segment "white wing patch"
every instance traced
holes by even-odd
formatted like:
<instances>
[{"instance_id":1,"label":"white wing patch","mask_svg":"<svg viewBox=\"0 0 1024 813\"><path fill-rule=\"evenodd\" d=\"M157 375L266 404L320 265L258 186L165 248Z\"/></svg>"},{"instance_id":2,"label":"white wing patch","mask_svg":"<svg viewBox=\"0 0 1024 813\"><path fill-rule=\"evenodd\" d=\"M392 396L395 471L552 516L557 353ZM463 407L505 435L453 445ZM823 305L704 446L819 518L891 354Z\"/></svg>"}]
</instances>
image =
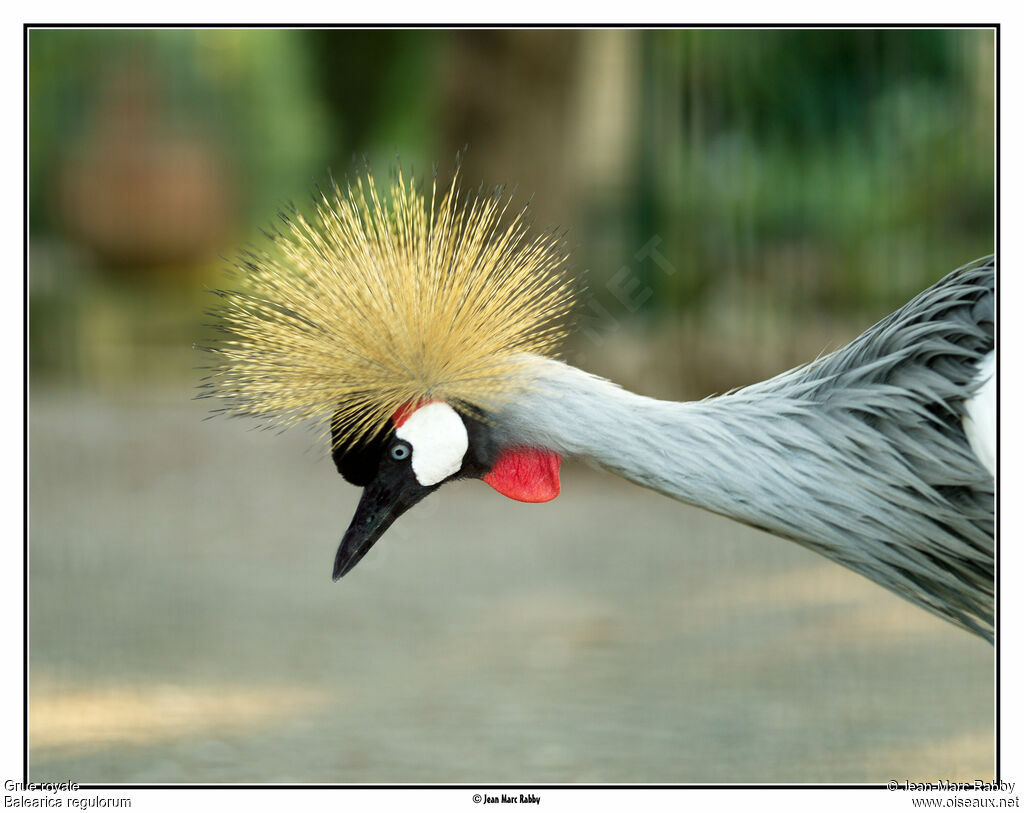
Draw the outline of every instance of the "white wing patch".
<instances>
[{"instance_id":1,"label":"white wing patch","mask_svg":"<svg viewBox=\"0 0 1024 813\"><path fill-rule=\"evenodd\" d=\"M979 364L976 379L978 387L974 395L965 402L964 430L972 450L994 477L995 473L996 441L996 380L994 350L983 358Z\"/></svg>"},{"instance_id":2,"label":"white wing patch","mask_svg":"<svg viewBox=\"0 0 1024 813\"><path fill-rule=\"evenodd\" d=\"M460 470L468 445L468 433L462 420L453 408L442 402L432 402L416 410L395 432L397 437L409 443L412 448L412 469L419 483L424 486L431 486Z\"/></svg>"}]
</instances>

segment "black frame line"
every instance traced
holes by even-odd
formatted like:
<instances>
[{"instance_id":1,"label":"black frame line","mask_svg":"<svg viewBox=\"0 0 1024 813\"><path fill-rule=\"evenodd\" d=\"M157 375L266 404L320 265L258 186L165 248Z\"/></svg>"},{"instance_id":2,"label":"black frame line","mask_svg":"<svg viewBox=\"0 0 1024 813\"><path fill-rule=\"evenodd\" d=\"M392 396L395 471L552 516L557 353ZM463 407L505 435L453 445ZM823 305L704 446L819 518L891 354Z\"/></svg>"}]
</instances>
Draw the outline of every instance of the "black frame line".
<instances>
[{"instance_id":1,"label":"black frame line","mask_svg":"<svg viewBox=\"0 0 1024 813\"><path fill-rule=\"evenodd\" d=\"M1001 222L1000 148L1001 24L919 24L907 23L876 25L862 23L827 25L803 25L779 23L674 25L668 24L603 24L586 26L565 24L530 25L516 24L420 24L402 25L348 24L344 25L240 24L91 24L25 23L23 42L23 174L24 178L23 205L25 224L23 255L23 483L23 619L22 623L23 727L22 735L23 783L29 783L29 33L33 30L58 29L189 29L193 30L218 29L338 29L359 30L402 29L406 30L559 29L633 29L637 30L692 29L875 29L991 29L995 35L995 168L994 232L995 236L995 346L1000 347L1001 299L999 295ZM832 790L888 789L886 784L719 784L544 784L340 784L334 783L312 784L78 784L81 790L303 790L346 789L369 790L477 790L482 789L533 790L541 788L559 790L641 790L645 789L748 790ZM1002 781L1001 763L1000 678L1001 653L999 540L1001 536L1000 488L1001 462L999 443L1001 422L999 373L1002 365L1001 354L995 353L996 390L995 589L995 784Z\"/></svg>"}]
</instances>

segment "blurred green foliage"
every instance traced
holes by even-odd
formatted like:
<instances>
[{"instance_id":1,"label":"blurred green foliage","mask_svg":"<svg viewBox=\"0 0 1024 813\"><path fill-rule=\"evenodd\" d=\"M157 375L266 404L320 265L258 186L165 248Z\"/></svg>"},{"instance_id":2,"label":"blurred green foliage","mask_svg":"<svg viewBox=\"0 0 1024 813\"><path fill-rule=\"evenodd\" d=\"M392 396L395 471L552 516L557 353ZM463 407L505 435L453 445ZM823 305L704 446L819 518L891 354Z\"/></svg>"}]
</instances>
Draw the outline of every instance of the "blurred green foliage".
<instances>
[{"instance_id":1,"label":"blurred green foliage","mask_svg":"<svg viewBox=\"0 0 1024 813\"><path fill-rule=\"evenodd\" d=\"M785 324L795 314L857 312L881 314L951 269L994 248L994 33L989 30L659 30L655 31L173 30L35 30L29 37L32 359L36 369L100 369L83 346L189 346L201 318L203 282L216 283L217 255L255 238L281 205L294 198L302 207L314 179L347 172L363 156L379 172L395 160L420 169L436 161L446 175L456 151L470 141L467 183L520 183L525 197L537 193L541 221L571 227L578 267L588 269L585 311L609 314L613 320L681 323L717 315L724 301L766 330L765 312Z\"/></svg>"},{"instance_id":2,"label":"blurred green foliage","mask_svg":"<svg viewBox=\"0 0 1024 813\"><path fill-rule=\"evenodd\" d=\"M35 30L30 32L29 67L31 210L33 230L61 229L53 195L63 159L82 137L93 130L111 83L128 72L149 72L158 128L166 134L196 134L216 146L222 159L236 169L243 217L250 223L265 220L288 197L307 192L311 175L320 175L330 154L331 133L326 107L313 89L314 79L308 49L300 32L268 30Z\"/></svg>"},{"instance_id":3,"label":"blurred green foliage","mask_svg":"<svg viewBox=\"0 0 1024 813\"><path fill-rule=\"evenodd\" d=\"M315 85L312 90L323 102L330 117L330 163L335 169L345 170L352 164L354 155L364 156L375 165L388 163L398 152L405 158L430 162L440 160L438 134L436 65L446 42L446 33L397 30L338 31L314 29L303 33L303 43L312 65Z\"/></svg>"},{"instance_id":4,"label":"blurred green foliage","mask_svg":"<svg viewBox=\"0 0 1024 813\"><path fill-rule=\"evenodd\" d=\"M651 302L691 308L723 274L769 272L782 284L794 263L811 262L817 282L806 306L884 308L924 287L948 269L993 249L994 193L992 32L983 31L869 30L649 31L644 41L644 119L655 125L644 129L639 165L637 243L653 232L665 238L662 253L677 259L682 273L671 277L656 273L647 261L647 275L658 294Z\"/></svg>"}]
</instances>

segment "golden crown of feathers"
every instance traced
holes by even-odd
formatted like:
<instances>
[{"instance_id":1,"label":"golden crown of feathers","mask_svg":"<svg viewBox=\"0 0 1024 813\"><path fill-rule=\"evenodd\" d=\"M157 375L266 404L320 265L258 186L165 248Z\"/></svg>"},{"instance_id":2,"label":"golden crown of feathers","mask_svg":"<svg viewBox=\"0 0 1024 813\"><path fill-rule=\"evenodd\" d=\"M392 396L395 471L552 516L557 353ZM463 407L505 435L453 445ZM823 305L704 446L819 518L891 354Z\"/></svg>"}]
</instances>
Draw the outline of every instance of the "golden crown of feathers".
<instances>
[{"instance_id":1,"label":"golden crown of feathers","mask_svg":"<svg viewBox=\"0 0 1024 813\"><path fill-rule=\"evenodd\" d=\"M383 195L368 170L343 189L332 179L329 193L317 189L312 223L293 208L280 216L285 227L272 235L267 249L244 251L235 265L242 278L239 290L218 290L222 305L213 313L220 336L208 349L219 358L204 383L204 396L223 400L219 412L258 416L280 428L307 421L334 422L336 445L344 447L381 430L402 405L437 399L474 414L496 407L508 394L524 353L553 355L564 337L574 300L564 241L552 233L530 236L527 206L511 212L512 195L499 188L462 196L458 169L449 187L441 193L435 176L427 194L398 167Z\"/></svg>"}]
</instances>

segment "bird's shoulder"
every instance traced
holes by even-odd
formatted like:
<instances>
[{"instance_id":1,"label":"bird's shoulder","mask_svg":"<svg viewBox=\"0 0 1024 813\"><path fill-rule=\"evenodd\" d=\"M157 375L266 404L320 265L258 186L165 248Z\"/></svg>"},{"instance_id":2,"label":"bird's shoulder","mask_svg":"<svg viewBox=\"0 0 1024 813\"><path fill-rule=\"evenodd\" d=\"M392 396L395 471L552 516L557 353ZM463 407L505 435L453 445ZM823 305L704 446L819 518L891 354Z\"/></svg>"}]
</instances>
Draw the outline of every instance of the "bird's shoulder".
<instances>
[{"instance_id":1,"label":"bird's shoulder","mask_svg":"<svg viewBox=\"0 0 1024 813\"><path fill-rule=\"evenodd\" d=\"M910 392L925 392L941 398L965 398L977 388L980 365L994 348L994 258L990 256L975 261L956 270L922 292L900 308L868 329L847 346L802 369L798 379L813 389L816 383L821 389L876 387L902 388Z\"/></svg>"}]
</instances>

